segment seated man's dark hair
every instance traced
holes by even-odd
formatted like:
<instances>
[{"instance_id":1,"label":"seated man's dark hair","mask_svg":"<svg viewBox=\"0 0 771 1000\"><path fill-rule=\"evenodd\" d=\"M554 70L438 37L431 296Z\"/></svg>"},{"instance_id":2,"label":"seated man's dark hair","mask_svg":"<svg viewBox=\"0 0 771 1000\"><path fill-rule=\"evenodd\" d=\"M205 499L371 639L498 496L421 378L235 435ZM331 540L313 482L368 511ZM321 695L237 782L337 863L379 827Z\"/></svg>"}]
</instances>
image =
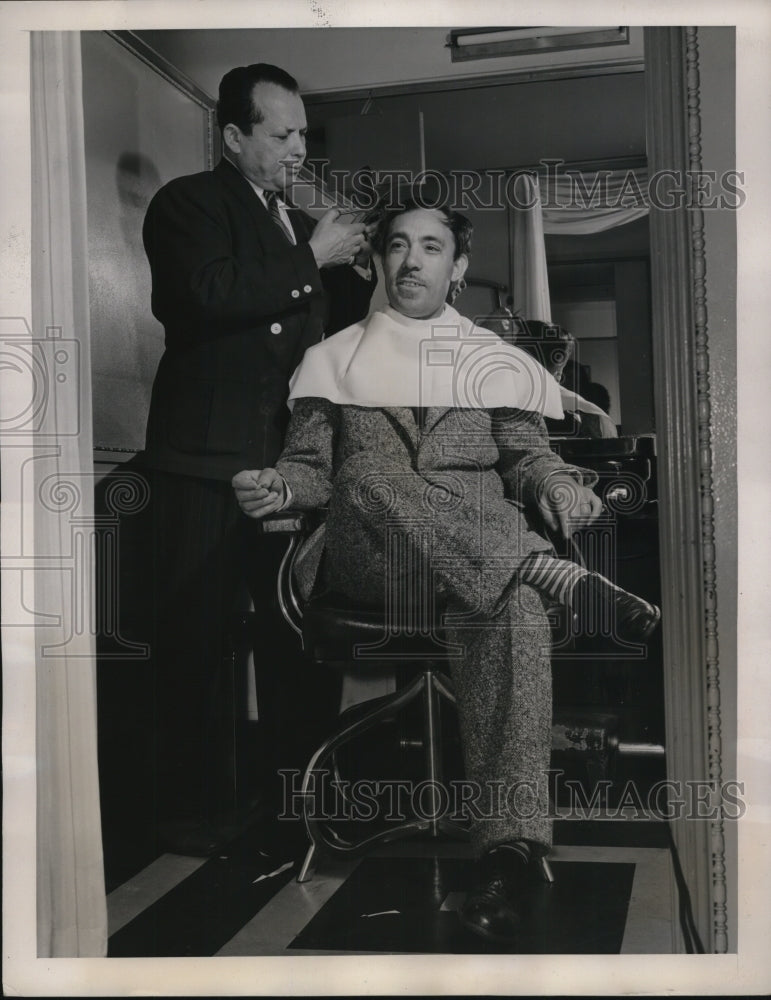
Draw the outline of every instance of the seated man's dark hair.
<instances>
[{"instance_id":1,"label":"seated man's dark hair","mask_svg":"<svg viewBox=\"0 0 771 1000\"><path fill-rule=\"evenodd\" d=\"M374 250L382 256L390 229L394 219L411 211L421 209L438 211L454 237L454 260L463 255L470 256L473 225L467 217L454 210L445 201L438 201L434 193L425 186L412 188L392 201L379 207L377 228L371 240Z\"/></svg>"},{"instance_id":2,"label":"seated man's dark hair","mask_svg":"<svg viewBox=\"0 0 771 1000\"><path fill-rule=\"evenodd\" d=\"M261 123L264 117L260 109L256 107L252 99L252 90L257 83L271 83L295 94L299 92L298 83L292 76L280 68L269 63L258 63L232 69L222 78L219 88L219 97L216 108L218 125L221 131L228 124L235 124L246 136L251 134L253 125Z\"/></svg>"}]
</instances>

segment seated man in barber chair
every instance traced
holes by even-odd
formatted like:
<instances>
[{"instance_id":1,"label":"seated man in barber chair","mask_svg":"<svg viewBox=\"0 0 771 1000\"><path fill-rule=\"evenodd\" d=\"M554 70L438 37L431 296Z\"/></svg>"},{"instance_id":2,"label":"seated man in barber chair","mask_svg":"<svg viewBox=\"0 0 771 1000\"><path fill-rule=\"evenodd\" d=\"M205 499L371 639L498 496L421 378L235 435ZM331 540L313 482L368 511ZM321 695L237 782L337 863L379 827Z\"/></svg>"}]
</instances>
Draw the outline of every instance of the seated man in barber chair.
<instances>
[{"instance_id":1,"label":"seated man in barber chair","mask_svg":"<svg viewBox=\"0 0 771 1000\"><path fill-rule=\"evenodd\" d=\"M595 574L554 556L551 544L537 528L565 533L598 517L602 503L590 488L595 474L566 464L550 450L542 417L562 418L559 384L531 356L462 318L447 302L467 267L472 225L463 216L443 208L422 208L419 198L383 215L377 235L390 306L308 350L290 385L293 413L284 449L275 469L243 471L232 480L243 511L255 519L288 506L305 509L329 505L323 536L322 584L359 602L384 607L386 589L399 577L408 587L411 568L388 563L386 539L395 524L427 523L430 530L415 532L443 617L445 636L464 648L461 658L451 661L467 777L483 791L478 809L492 818L476 821L472 836L480 858L478 884L468 897L461 916L467 928L493 939L513 937L521 923L520 903L536 862L551 846L547 773L550 763L551 719L550 629L545 607L550 601L568 605L577 614L591 602L603 602L612 613L617 635L632 641L647 638L659 620L658 609ZM493 781L518 790L511 808L486 810L485 795L493 796ZM318 565L319 535L311 537L299 571L311 579Z\"/></svg>"}]
</instances>

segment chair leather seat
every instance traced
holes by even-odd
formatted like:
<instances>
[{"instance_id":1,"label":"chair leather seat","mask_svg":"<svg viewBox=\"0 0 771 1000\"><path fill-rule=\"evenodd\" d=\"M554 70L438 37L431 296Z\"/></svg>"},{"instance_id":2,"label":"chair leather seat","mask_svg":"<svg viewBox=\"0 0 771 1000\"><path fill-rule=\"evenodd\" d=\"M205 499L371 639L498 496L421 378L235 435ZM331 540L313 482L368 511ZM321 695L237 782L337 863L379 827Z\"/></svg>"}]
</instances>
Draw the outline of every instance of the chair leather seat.
<instances>
[{"instance_id":1,"label":"chair leather seat","mask_svg":"<svg viewBox=\"0 0 771 1000\"><path fill-rule=\"evenodd\" d=\"M430 630L417 627L406 627L389 630L388 643L379 662L376 657L363 659L354 656L354 647L358 645L373 645L386 638L386 618L382 609L358 605L345 595L331 591L311 597L303 611L303 639L305 652L317 661L348 662L355 658L358 666L364 668L382 666L382 660L401 657L418 661L415 666L424 666L427 660L440 660L444 657L441 642L437 643L437 636L442 640L442 630L437 628L432 636Z\"/></svg>"}]
</instances>

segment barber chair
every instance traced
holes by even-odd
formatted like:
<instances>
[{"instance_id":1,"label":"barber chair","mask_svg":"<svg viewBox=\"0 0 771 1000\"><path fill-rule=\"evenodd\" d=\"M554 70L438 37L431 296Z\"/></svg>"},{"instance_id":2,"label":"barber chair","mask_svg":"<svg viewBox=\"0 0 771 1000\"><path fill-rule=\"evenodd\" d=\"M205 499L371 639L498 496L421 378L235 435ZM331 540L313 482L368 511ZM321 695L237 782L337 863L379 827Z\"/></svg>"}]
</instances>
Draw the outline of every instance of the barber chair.
<instances>
[{"instance_id":1,"label":"barber chair","mask_svg":"<svg viewBox=\"0 0 771 1000\"><path fill-rule=\"evenodd\" d=\"M303 882L311 880L314 857L319 849L338 857L354 857L365 853L382 844L410 836L425 836L431 838L468 839L468 826L445 814L437 790L442 781L444 766L442 723L443 708L456 704L452 683L445 670L447 657L454 650L439 631L432 629L406 611L402 620L385 615L382 609L354 606L345 595L326 593L314 595L305 603L299 598L292 575L299 546L309 527L307 514L289 511L267 516L262 523L262 531L289 534L289 542L278 576L278 603L287 622L301 638L306 655L317 665L351 667L362 673L386 661L395 667L404 683L395 692L354 705L340 715L340 727L314 753L305 771L301 791L303 815L310 846L296 881ZM328 773L341 789L345 783L339 767L339 753L357 737L403 714L410 705L418 702L423 720L419 737L400 739L400 749L421 749L424 767L420 781L429 789L428 806L417 813L374 833L361 836L342 836L324 816L324 788L319 786L319 778ZM540 861L542 878L552 883L553 876L546 857Z\"/></svg>"},{"instance_id":2,"label":"barber chair","mask_svg":"<svg viewBox=\"0 0 771 1000\"><path fill-rule=\"evenodd\" d=\"M402 683L395 692L354 705L339 716L340 727L315 751L304 773L301 789L303 821L311 843L296 881L310 881L314 859L319 849L332 856L349 858L364 854L380 845L406 837L467 839L467 826L443 812L436 791L443 779L444 761L442 714L455 700L452 683L446 672L447 660L454 650L440 631L427 627L406 608L389 617L380 609L357 606L342 594L320 593L303 602L296 589L293 571L301 543L318 521L318 515L290 510L267 516L260 524L264 534L281 533L289 540L278 574L277 597L283 616L301 640L308 659L319 666L353 669L362 677L387 661L396 671ZM366 818L342 826L325 814L325 775L334 783L343 805L350 805L340 758L361 735L400 718L413 706L420 708L421 732L417 737L403 737L398 741L400 750L421 750L423 761L421 780L430 790L428 807L419 812L374 833ZM620 758L664 757L664 747L643 737L624 738L625 722L617 706L611 704L598 711L585 705L555 707L552 726L554 755L557 764L581 761L593 793L599 785L598 804L606 804L607 786ZM616 441L600 443L601 458L599 471L612 473L602 493L607 502L624 481L615 465L619 455L629 444ZM647 480L651 472L642 447L633 452L643 466L635 471ZM570 442L586 464L594 464L582 443ZM546 857L540 860L542 878L551 883L553 876ZM362 826L369 832L359 835Z\"/></svg>"}]
</instances>

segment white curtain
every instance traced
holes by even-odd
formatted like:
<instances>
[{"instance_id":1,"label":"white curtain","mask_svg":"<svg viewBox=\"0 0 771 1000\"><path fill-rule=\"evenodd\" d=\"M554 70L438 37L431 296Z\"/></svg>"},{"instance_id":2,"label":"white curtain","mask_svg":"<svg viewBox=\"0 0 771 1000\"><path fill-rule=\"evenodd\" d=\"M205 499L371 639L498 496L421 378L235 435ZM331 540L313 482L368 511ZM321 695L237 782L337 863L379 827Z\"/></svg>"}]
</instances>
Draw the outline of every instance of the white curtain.
<instances>
[{"instance_id":1,"label":"white curtain","mask_svg":"<svg viewBox=\"0 0 771 1000\"><path fill-rule=\"evenodd\" d=\"M572 171L567 174L547 174L541 182L543 221L543 231L548 234L581 235L597 233L626 224L648 214L647 172L644 168L624 171L598 171L590 174Z\"/></svg>"},{"instance_id":2,"label":"white curtain","mask_svg":"<svg viewBox=\"0 0 771 1000\"><path fill-rule=\"evenodd\" d=\"M510 191L510 245L512 249L512 290L515 313L523 318L551 322L551 312L544 235L583 235L596 233L629 223L648 214L647 173L644 169L623 171L602 171L588 174L572 171L568 174L547 175L541 178L531 172L515 175Z\"/></svg>"},{"instance_id":3,"label":"white curtain","mask_svg":"<svg viewBox=\"0 0 771 1000\"><path fill-rule=\"evenodd\" d=\"M534 175L524 173L516 176L513 183L510 215L512 259L512 284L513 306L515 314L526 319L551 323L551 311L544 236L544 227L538 178Z\"/></svg>"},{"instance_id":4,"label":"white curtain","mask_svg":"<svg viewBox=\"0 0 771 1000\"><path fill-rule=\"evenodd\" d=\"M48 567L35 573L35 607L49 616L36 626L37 890L38 956L43 957L105 956L107 933L97 767L95 641L92 618L96 597L94 586L93 462L91 417L85 166L80 49L78 32L33 32L31 42L32 148L32 325L45 362L44 398L33 454L35 558Z\"/></svg>"}]
</instances>

